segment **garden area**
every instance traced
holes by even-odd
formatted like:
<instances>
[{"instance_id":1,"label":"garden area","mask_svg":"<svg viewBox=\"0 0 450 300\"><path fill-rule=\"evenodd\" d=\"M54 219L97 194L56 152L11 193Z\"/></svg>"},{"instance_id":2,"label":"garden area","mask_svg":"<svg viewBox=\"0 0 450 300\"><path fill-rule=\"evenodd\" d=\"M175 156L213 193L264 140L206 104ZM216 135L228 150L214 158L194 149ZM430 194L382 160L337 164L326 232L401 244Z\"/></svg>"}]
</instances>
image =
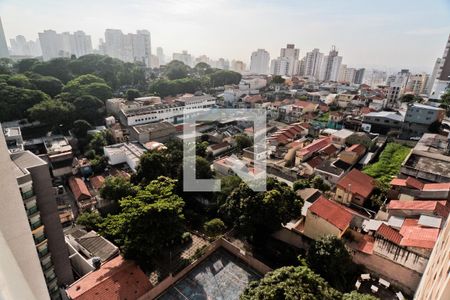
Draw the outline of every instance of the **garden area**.
<instances>
[{"instance_id":1,"label":"garden area","mask_svg":"<svg viewBox=\"0 0 450 300\"><path fill-rule=\"evenodd\" d=\"M376 179L379 184L380 188L387 189L393 177L395 177L398 173L400 171L401 165L407 156L410 152L411 148L397 143L388 143L387 145L381 154L377 162L367 166L363 170L364 173Z\"/></svg>"}]
</instances>

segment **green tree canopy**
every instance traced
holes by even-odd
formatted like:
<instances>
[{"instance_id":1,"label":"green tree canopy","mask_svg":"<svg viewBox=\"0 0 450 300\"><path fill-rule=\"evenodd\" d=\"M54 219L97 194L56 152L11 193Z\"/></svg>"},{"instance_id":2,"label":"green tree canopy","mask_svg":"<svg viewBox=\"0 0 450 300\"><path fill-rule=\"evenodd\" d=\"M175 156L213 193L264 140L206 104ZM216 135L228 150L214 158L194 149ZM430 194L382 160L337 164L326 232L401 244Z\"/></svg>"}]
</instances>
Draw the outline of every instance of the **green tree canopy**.
<instances>
[{"instance_id":1,"label":"green tree canopy","mask_svg":"<svg viewBox=\"0 0 450 300\"><path fill-rule=\"evenodd\" d=\"M234 136L238 149L241 151L245 148L249 147L253 145L253 142L251 138L246 135L242 134L241 134Z\"/></svg>"},{"instance_id":2,"label":"green tree canopy","mask_svg":"<svg viewBox=\"0 0 450 300\"><path fill-rule=\"evenodd\" d=\"M76 221L76 223L85 227L87 231L93 230L98 231L100 226L103 221L103 219L98 212L94 211L92 212L85 212L79 215Z\"/></svg>"},{"instance_id":3,"label":"green tree canopy","mask_svg":"<svg viewBox=\"0 0 450 300\"><path fill-rule=\"evenodd\" d=\"M129 101L136 99L134 98L139 98L141 95L139 91L140 90L134 89L128 89L126 93L126 96L128 100L131 100Z\"/></svg>"},{"instance_id":4,"label":"green tree canopy","mask_svg":"<svg viewBox=\"0 0 450 300\"><path fill-rule=\"evenodd\" d=\"M57 78L50 76L32 76L31 79L32 84L38 89L51 96L52 97L54 97L60 93L62 92L63 86L62 82Z\"/></svg>"},{"instance_id":5,"label":"green tree canopy","mask_svg":"<svg viewBox=\"0 0 450 300\"><path fill-rule=\"evenodd\" d=\"M100 193L101 197L110 201L118 201L128 196L136 196L137 190L126 178L119 176L108 176L105 180L103 187L100 189Z\"/></svg>"},{"instance_id":6,"label":"green tree canopy","mask_svg":"<svg viewBox=\"0 0 450 300\"><path fill-rule=\"evenodd\" d=\"M85 138L87 135L87 131L91 129L92 127L90 123L85 120L77 120L73 122L72 130L76 137L79 138Z\"/></svg>"},{"instance_id":7,"label":"green tree canopy","mask_svg":"<svg viewBox=\"0 0 450 300\"><path fill-rule=\"evenodd\" d=\"M275 84L283 84L285 81L286 80L282 77L278 75L277 75L272 78L272 82Z\"/></svg>"},{"instance_id":8,"label":"green tree canopy","mask_svg":"<svg viewBox=\"0 0 450 300\"><path fill-rule=\"evenodd\" d=\"M163 76L167 77L170 80L172 80L184 78L188 77L190 70L190 68L182 62L177 60L173 60L167 64L163 73Z\"/></svg>"},{"instance_id":9,"label":"green tree canopy","mask_svg":"<svg viewBox=\"0 0 450 300\"><path fill-rule=\"evenodd\" d=\"M335 236L330 235L313 242L308 252L307 261L312 270L313 270L319 274L336 289L344 292L351 290L356 279L357 275L357 267L353 262L350 255L345 247L343 241Z\"/></svg>"},{"instance_id":10,"label":"green tree canopy","mask_svg":"<svg viewBox=\"0 0 450 300\"><path fill-rule=\"evenodd\" d=\"M27 59L23 59L15 63L14 67L17 71L19 73L24 73L31 70L34 65L39 63L40 62L38 59L32 58L25 58Z\"/></svg>"},{"instance_id":11,"label":"green tree canopy","mask_svg":"<svg viewBox=\"0 0 450 300\"><path fill-rule=\"evenodd\" d=\"M70 59L66 58L56 58L49 61L36 63L32 65L31 70L36 73L46 76L52 76L57 78L65 83L72 79L73 76L71 70L69 69L69 65Z\"/></svg>"},{"instance_id":12,"label":"green tree canopy","mask_svg":"<svg viewBox=\"0 0 450 300\"><path fill-rule=\"evenodd\" d=\"M77 118L83 119L93 124L101 123L104 109L104 105L102 101L97 98L97 97L89 95L82 95L84 96L77 97L73 103L75 110L75 114Z\"/></svg>"},{"instance_id":13,"label":"green tree canopy","mask_svg":"<svg viewBox=\"0 0 450 300\"><path fill-rule=\"evenodd\" d=\"M232 71L226 70L216 70L216 71L210 74L209 76L211 84L212 87L216 87L221 86L232 84L238 84L243 76L240 73Z\"/></svg>"},{"instance_id":14,"label":"green tree canopy","mask_svg":"<svg viewBox=\"0 0 450 300\"><path fill-rule=\"evenodd\" d=\"M109 215L102 225L101 233L117 245L119 245L126 258L135 259L144 264L148 263L163 251L167 249L168 245L179 242L184 229L184 217L183 212L184 200L174 193L175 181L166 177L159 177L137 193L134 197L130 196L120 201L121 213L114 215Z\"/></svg>"},{"instance_id":15,"label":"green tree canopy","mask_svg":"<svg viewBox=\"0 0 450 300\"><path fill-rule=\"evenodd\" d=\"M203 228L208 235L211 236L216 236L222 233L223 233L226 228L226 227L223 221L219 218L215 218L205 222Z\"/></svg>"},{"instance_id":16,"label":"green tree canopy","mask_svg":"<svg viewBox=\"0 0 450 300\"><path fill-rule=\"evenodd\" d=\"M306 266L291 266L280 268L266 274L263 278L258 281L251 282L240 297L241 300L271 300L275 299L286 300L336 300L341 299L341 293L334 289L323 279Z\"/></svg>"},{"instance_id":17,"label":"green tree canopy","mask_svg":"<svg viewBox=\"0 0 450 300\"><path fill-rule=\"evenodd\" d=\"M37 120L45 124L51 125L55 128L60 125L66 126L72 123L73 113L75 109L73 105L69 103L58 100L51 99L47 99L35 105L28 110L29 115L33 120Z\"/></svg>"},{"instance_id":18,"label":"green tree canopy","mask_svg":"<svg viewBox=\"0 0 450 300\"><path fill-rule=\"evenodd\" d=\"M267 179L267 192L256 192L250 189L243 181L238 188L234 190L220 207L219 212L223 215L225 220L235 226L240 234L251 239L258 239L262 237L266 237L281 227L282 223L286 223L299 216L302 204L290 187L285 184L272 179Z\"/></svg>"}]
</instances>

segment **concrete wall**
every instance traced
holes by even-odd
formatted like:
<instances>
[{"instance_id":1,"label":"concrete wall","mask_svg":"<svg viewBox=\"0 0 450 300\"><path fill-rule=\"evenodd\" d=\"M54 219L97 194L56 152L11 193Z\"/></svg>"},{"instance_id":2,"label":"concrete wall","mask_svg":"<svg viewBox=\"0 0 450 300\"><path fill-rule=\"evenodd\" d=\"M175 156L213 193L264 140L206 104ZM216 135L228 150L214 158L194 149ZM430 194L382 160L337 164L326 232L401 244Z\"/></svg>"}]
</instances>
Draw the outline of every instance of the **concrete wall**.
<instances>
[{"instance_id":1,"label":"concrete wall","mask_svg":"<svg viewBox=\"0 0 450 300\"><path fill-rule=\"evenodd\" d=\"M413 294L418 285L420 280L421 274L397 264L392 261L379 256L374 254L370 255L356 251L352 253L353 261L358 264L364 265L367 269L379 276L387 280L393 284L397 286L406 292L411 295Z\"/></svg>"}]
</instances>

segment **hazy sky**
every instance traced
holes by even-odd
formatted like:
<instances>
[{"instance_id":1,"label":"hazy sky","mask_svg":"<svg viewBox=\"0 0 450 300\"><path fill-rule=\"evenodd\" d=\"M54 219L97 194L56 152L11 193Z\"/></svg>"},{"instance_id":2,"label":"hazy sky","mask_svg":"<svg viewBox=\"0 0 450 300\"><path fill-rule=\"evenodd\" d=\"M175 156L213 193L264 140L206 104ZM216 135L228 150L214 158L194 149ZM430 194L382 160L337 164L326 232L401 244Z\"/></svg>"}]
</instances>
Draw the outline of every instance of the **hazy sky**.
<instances>
[{"instance_id":1,"label":"hazy sky","mask_svg":"<svg viewBox=\"0 0 450 300\"><path fill-rule=\"evenodd\" d=\"M346 65L357 67L411 68L416 71L430 71L436 58L442 56L446 40L450 32L450 0L286 0L282 1L268 0L80 0L73 1L37 0L0 0L0 14L7 39L22 34L28 39L37 39L37 32L47 29L53 29L59 32L81 30L92 36L93 44L97 46L99 38L103 37L105 28L122 29L123 33L134 32L138 29L148 29L152 35L152 46L154 53L157 46L163 46L166 55L185 49L195 55L205 54L214 59L221 57L249 61L251 52L258 48L264 48L270 52L272 59L279 55L279 49L287 43L293 43L299 48L301 57L315 47L326 53L335 44Z\"/></svg>"}]
</instances>

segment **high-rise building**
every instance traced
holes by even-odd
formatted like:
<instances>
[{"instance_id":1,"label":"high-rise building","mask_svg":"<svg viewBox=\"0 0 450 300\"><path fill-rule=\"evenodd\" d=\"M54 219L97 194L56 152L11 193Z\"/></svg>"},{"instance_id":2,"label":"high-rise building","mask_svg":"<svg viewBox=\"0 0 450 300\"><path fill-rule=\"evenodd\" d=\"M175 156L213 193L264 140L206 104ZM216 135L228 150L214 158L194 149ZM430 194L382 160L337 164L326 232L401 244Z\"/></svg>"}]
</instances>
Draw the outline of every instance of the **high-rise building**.
<instances>
[{"instance_id":1,"label":"high-rise building","mask_svg":"<svg viewBox=\"0 0 450 300\"><path fill-rule=\"evenodd\" d=\"M173 53L173 60L177 60L182 62L186 65L192 67L193 67L193 63L194 61L192 55L187 52L187 50L183 50L181 53Z\"/></svg>"},{"instance_id":2,"label":"high-rise building","mask_svg":"<svg viewBox=\"0 0 450 300\"><path fill-rule=\"evenodd\" d=\"M359 68L361 69L357 69L355 73L354 79L354 83L357 84L362 84L364 79L365 72L365 68Z\"/></svg>"},{"instance_id":3,"label":"high-rise building","mask_svg":"<svg viewBox=\"0 0 450 300\"><path fill-rule=\"evenodd\" d=\"M449 35L444 51L442 58L436 62L435 69L433 72L436 71L436 76L432 78L432 86L431 90L429 94L430 99L439 100L446 91L450 86L450 35Z\"/></svg>"},{"instance_id":4,"label":"high-rise building","mask_svg":"<svg viewBox=\"0 0 450 300\"><path fill-rule=\"evenodd\" d=\"M441 300L450 299L450 273L448 269L449 267L450 239L448 238L450 235L450 220L447 220L446 224L440 233L438 239L435 244L427 265L415 294L414 300L427 300L431 299L436 300Z\"/></svg>"},{"instance_id":5,"label":"high-rise building","mask_svg":"<svg viewBox=\"0 0 450 300\"><path fill-rule=\"evenodd\" d=\"M320 70L322 65L324 54L319 51L320 50L316 48L309 52L307 53L305 57L305 67L304 76L309 76L313 78L317 79L319 78Z\"/></svg>"},{"instance_id":6,"label":"high-rise building","mask_svg":"<svg viewBox=\"0 0 450 300\"><path fill-rule=\"evenodd\" d=\"M157 50L157 55L159 62L160 65L164 65L165 63L165 59L166 61L165 57L164 52L162 47L157 47L156 52Z\"/></svg>"},{"instance_id":7,"label":"high-rise building","mask_svg":"<svg viewBox=\"0 0 450 300\"><path fill-rule=\"evenodd\" d=\"M246 68L246 66L244 62L239 60L233 60L231 63L231 70L235 71L236 72L241 73L245 72Z\"/></svg>"},{"instance_id":8,"label":"high-rise building","mask_svg":"<svg viewBox=\"0 0 450 300\"><path fill-rule=\"evenodd\" d=\"M299 49L295 48L295 44L287 44L286 48L282 48L280 52L280 56L278 58L271 61L270 69L270 73L274 75L278 75L285 76L283 75L291 76L296 74L299 70Z\"/></svg>"},{"instance_id":9,"label":"high-rise building","mask_svg":"<svg viewBox=\"0 0 450 300\"><path fill-rule=\"evenodd\" d=\"M0 170L2 175L0 179L0 190L2 191L0 217L0 229L15 258L16 262L29 286L35 295L36 299L48 299L50 294L52 299L59 299L59 285L70 284L74 280L69 259L69 253L65 244L63 232L58 213L54 190L51 180L48 163L29 151L20 151L9 154L1 127L0 129Z\"/></svg>"},{"instance_id":10,"label":"high-rise building","mask_svg":"<svg viewBox=\"0 0 450 300\"><path fill-rule=\"evenodd\" d=\"M342 57L338 55L338 51L337 51L335 46L332 46L332 48L328 55L324 57L324 61L323 61L321 70L320 79L326 81L337 81L338 79L340 69L342 61Z\"/></svg>"},{"instance_id":11,"label":"high-rise building","mask_svg":"<svg viewBox=\"0 0 450 300\"><path fill-rule=\"evenodd\" d=\"M268 74L269 70L270 55L269 52L264 49L258 49L252 53L251 58L250 67L250 71L251 73L260 74Z\"/></svg>"},{"instance_id":12,"label":"high-rise building","mask_svg":"<svg viewBox=\"0 0 450 300\"><path fill-rule=\"evenodd\" d=\"M151 36L149 31L145 30L137 30L136 34L131 33L124 35L121 30L115 29L105 29L105 42L101 46L101 50L107 55L121 60L125 62L143 62L147 67L151 67Z\"/></svg>"},{"instance_id":13,"label":"high-rise building","mask_svg":"<svg viewBox=\"0 0 450 300\"><path fill-rule=\"evenodd\" d=\"M276 75L284 76L289 74L289 72L290 62L288 58L285 57L281 58L281 57L271 61L270 72L271 74Z\"/></svg>"},{"instance_id":14,"label":"high-rise building","mask_svg":"<svg viewBox=\"0 0 450 300\"><path fill-rule=\"evenodd\" d=\"M45 30L39 33L39 39L42 52L43 60L46 61L54 58L61 57L69 57L72 55L79 57L93 52L91 38L88 34L87 36L83 31L77 31L71 35L69 32L58 33L53 30Z\"/></svg>"},{"instance_id":15,"label":"high-rise building","mask_svg":"<svg viewBox=\"0 0 450 300\"><path fill-rule=\"evenodd\" d=\"M405 93L412 93L415 95L420 95L425 93L426 92L427 82L429 78L429 75L425 73L421 73L417 74L411 74L408 79L405 89Z\"/></svg>"},{"instance_id":16,"label":"high-rise building","mask_svg":"<svg viewBox=\"0 0 450 300\"><path fill-rule=\"evenodd\" d=\"M3 28L1 20L1 17L0 20L0 58L9 57L9 53Z\"/></svg>"},{"instance_id":17,"label":"high-rise building","mask_svg":"<svg viewBox=\"0 0 450 300\"><path fill-rule=\"evenodd\" d=\"M14 38L15 39L10 39L11 51L11 55L20 56L29 56L34 57L42 55L42 54L39 41L40 40L32 41L33 40L27 41L24 36L20 35L19 35Z\"/></svg>"}]
</instances>

